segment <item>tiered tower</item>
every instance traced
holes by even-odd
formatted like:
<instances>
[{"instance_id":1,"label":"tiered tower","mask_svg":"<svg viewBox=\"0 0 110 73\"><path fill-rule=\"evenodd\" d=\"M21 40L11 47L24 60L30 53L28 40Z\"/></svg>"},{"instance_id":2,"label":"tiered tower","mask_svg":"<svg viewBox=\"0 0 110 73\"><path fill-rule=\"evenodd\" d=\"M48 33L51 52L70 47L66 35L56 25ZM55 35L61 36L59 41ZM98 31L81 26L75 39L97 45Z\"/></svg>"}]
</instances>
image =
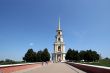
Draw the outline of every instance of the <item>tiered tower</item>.
<instances>
[{"instance_id":1,"label":"tiered tower","mask_svg":"<svg viewBox=\"0 0 110 73\"><path fill-rule=\"evenodd\" d=\"M56 39L54 43L54 53L52 53L52 56L53 62L61 62L65 61L65 46L63 38L62 31L60 27L60 19L59 17L58 29L56 30L57 34L55 37Z\"/></svg>"}]
</instances>

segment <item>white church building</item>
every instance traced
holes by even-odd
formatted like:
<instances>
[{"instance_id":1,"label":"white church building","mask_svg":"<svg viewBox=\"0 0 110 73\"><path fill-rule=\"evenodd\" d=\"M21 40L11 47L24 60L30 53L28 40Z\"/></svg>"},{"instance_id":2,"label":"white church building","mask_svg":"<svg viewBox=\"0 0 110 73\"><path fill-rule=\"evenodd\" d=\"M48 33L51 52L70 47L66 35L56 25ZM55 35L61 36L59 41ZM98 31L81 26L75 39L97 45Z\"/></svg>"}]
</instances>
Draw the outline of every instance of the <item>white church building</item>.
<instances>
[{"instance_id":1,"label":"white church building","mask_svg":"<svg viewBox=\"0 0 110 73\"><path fill-rule=\"evenodd\" d=\"M62 31L60 25L60 18L59 20L58 27L56 31L56 33L57 33L55 37L54 48L54 52L52 54L52 58L53 62L64 62L65 60L65 53L66 55L65 50L65 44L63 38Z\"/></svg>"}]
</instances>

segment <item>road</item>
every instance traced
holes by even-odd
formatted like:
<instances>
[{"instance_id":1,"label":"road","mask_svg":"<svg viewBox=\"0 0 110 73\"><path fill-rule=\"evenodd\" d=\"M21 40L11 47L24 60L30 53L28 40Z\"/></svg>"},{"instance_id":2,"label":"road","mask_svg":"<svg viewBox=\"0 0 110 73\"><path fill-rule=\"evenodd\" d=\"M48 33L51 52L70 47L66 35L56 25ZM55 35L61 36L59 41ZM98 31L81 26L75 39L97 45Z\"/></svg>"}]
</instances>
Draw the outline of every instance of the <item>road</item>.
<instances>
[{"instance_id":1,"label":"road","mask_svg":"<svg viewBox=\"0 0 110 73\"><path fill-rule=\"evenodd\" d=\"M41 66L43 67L35 68L27 69L14 72L12 73L87 73L85 72L84 72L76 68L64 63L52 63L52 64Z\"/></svg>"}]
</instances>

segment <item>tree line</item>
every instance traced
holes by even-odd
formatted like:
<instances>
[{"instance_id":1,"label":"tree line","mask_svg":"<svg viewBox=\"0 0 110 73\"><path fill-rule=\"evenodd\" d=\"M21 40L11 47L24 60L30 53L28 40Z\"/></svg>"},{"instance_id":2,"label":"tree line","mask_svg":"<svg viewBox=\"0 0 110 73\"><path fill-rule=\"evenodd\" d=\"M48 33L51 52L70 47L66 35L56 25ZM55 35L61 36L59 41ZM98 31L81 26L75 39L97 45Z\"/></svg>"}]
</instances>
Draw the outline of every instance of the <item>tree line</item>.
<instances>
[{"instance_id":1,"label":"tree line","mask_svg":"<svg viewBox=\"0 0 110 73\"><path fill-rule=\"evenodd\" d=\"M76 61L74 62L81 61L89 62L98 61L100 57L100 56L97 52L90 49L91 50L84 50L86 51L82 50L79 52L76 50L69 48L69 49L66 54L65 59L68 61ZM33 49L28 49L28 50L25 54L23 58L24 61L27 62L45 62L50 61L50 53L49 53L47 48L46 47L43 51L41 50L37 52L33 51Z\"/></svg>"},{"instance_id":2,"label":"tree line","mask_svg":"<svg viewBox=\"0 0 110 73\"><path fill-rule=\"evenodd\" d=\"M76 61L74 62L78 61L82 61L89 62L98 61L100 57L100 55L95 51L90 50L92 49L84 51L85 50L83 50L79 52L76 50L70 48L67 52L66 55L65 59L69 61Z\"/></svg>"},{"instance_id":3,"label":"tree line","mask_svg":"<svg viewBox=\"0 0 110 73\"><path fill-rule=\"evenodd\" d=\"M23 61L15 61L10 59L6 59L4 60L0 60L0 65L11 64L23 63L21 62Z\"/></svg>"},{"instance_id":4,"label":"tree line","mask_svg":"<svg viewBox=\"0 0 110 73\"><path fill-rule=\"evenodd\" d=\"M45 62L50 60L50 53L49 53L47 48L46 47L43 51L41 50L37 52L33 51L33 49L28 49L28 50L23 58L24 61L27 62Z\"/></svg>"}]
</instances>

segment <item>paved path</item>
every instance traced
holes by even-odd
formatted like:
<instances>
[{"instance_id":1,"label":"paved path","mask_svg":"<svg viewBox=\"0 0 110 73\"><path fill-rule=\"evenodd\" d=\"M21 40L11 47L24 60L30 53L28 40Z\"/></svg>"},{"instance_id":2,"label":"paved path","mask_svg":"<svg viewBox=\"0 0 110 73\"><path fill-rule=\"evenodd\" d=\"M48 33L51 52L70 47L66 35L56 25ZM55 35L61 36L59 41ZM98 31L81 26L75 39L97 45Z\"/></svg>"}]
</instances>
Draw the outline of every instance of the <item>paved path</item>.
<instances>
[{"instance_id":1,"label":"paved path","mask_svg":"<svg viewBox=\"0 0 110 73\"><path fill-rule=\"evenodd\" d=\"M67 64L63 63L51 63L53 64L46 65L39 68L27 69L15 72L12 73L86 73L82 71Z\"/></svg>"}]
</instances>

